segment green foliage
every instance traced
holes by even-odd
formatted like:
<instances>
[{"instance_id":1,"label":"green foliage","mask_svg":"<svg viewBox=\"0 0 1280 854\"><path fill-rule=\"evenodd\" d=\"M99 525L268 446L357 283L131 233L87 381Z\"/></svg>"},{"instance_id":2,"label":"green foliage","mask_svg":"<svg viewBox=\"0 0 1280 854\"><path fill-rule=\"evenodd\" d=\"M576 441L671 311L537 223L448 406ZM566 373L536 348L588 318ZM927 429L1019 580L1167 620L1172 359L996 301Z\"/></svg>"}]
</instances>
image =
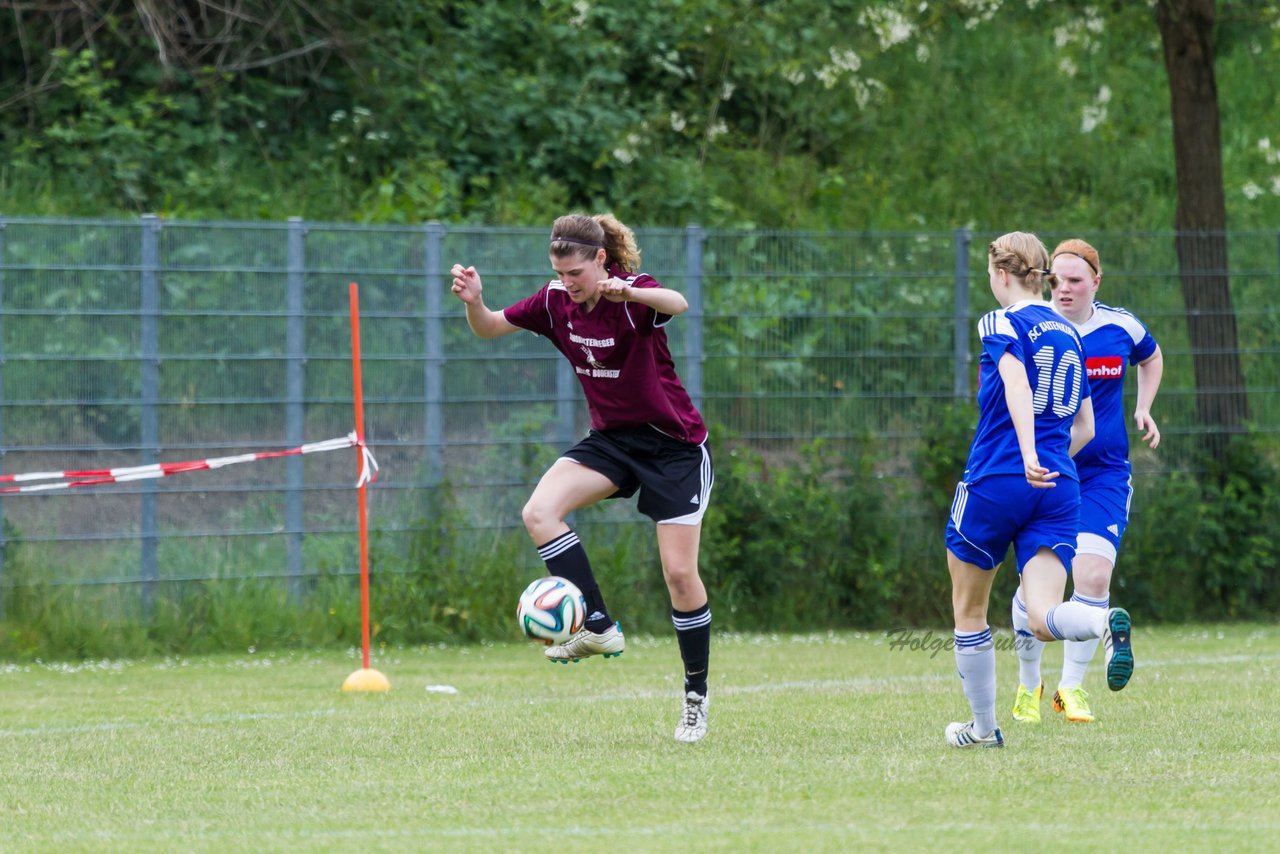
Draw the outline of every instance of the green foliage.
<instances>
[{"instance_id":1,"label":"green foliage","mask_svg":"<svg viewBox=\"0 0 1280 854\"><path fill-rule=\"evenodd\" d=\"M312 585L304 603L295 599L282 579L227 579L153 583L149 592L151 607L145 608L142 584L52 585L44 581L43 567L34 565L20 539L9 541L5 559L4 618L0 623L0 656L12 660L87 658L285 648L358 639L359 614L352 606L351 579L321 579ZM354 617L356 630L348 628Z\"/></svg>"},{"instance_id":2,"label":"green foliage","mask_svg":"<svg viewBox=\"0 0 1280 854\"><path fill-rule=\"evenodd\" d=\"M971 402L936 408L923 426L922 445L915 462L916 469L923 484L926 505L939 529L945 525L957 484L962 480L977 422L977 409Z\"/></svg>"},{"instance_id":3,"label":"green foliage","mask_svg":"<svg viewBox=\"0 0 1280 854\"><path fill-rule=\"evenodd\" d=\"M421 510L405 552L375 540L371 547L371 566L377 566L376 584L371 582L372 613L377 614L377 638L397 643L454 640L471 641L510 636L514 597L520 585L519 547L524 545L507 529L469 530L467 517L447 483L437 489L427 490L421 499Z\"/></svg>"},{"instance_id":4,"label":"green foliage","mask_svg":"<svg viewBox=\"0 0 1280 854\"><path fill-rule=\"evenodd\" d=\"M237 136L223 125L228 115L249 106L241 98L223 93L216 85L203 91L189 75L149 82L150 69L139 69L133 79L121 79L113 59L86 48L73 55L61 48L54 50L58 78L41 110L52 119L37 133L18 136L22 159L13 161L14 177L42 185L47 173L73 211L100 208L106 200L110 209L139 211L158 207L167 196L183 210L215 204L222 188L215 183L213 196L202 190L201 174L227 166L225 151L236 148ZM185 186L181 195L174 192L176 186Z\"/></svg>"},{"instance_id":5,"label":"green foliage","mask_svg":"<svg viewBox=\"0 0 1280 854\"><path fill-rule=\"evenodd\" d=\"M718 457L713 509L705 517L702 547L703 571L722 623L737 628L804 629L819 625L878 625L896 611L891 600L895 574L888 557L894 552L886 519L882 487L857 449L843 454L818 441L801 449L799 460L772 463L748 448L735 445Z\"/></svg>"},{"instance_id":6,"label":"green foliage","mask_svg":"<svg viewBox=\"0 0 1280 854\"><path fill-rule=\"evenodd\" d=\"M350 569L359 564L350 543L335 548L318 536L307 540L314 576L295 580L276 577L230 577L197 581L157 582L149 587L147 608L141 583L49 584L49 566L34 558L20 531L7 520L3 599L4 617L0 622L0 659L79 658L344 645L358 648L362 643L359 579ZM518 591L545 571L523 530L475 525L480 515L446 484L413 493L414 513L406 535L375 531L370 540L370 641L375 650L402 644L511 640L518 637L513 614ZM669 604L650 524L617 523L607 507L580 512L574 526L581 532L611 605L627 620L628 630L659 631L669 626ZM165 571L182 578L184 562L218 561L195 543L187 542L164 556ZM225 554L219 564L228 575L247 566L280 565L281 555Z\"/></svg>"},{"instance_id":7,"label":"green foliage","mask_svg":"<svg viewBox=\"0 0 1280 854\"><path fill-rule=\"evenodd\" d=\"M1139 487L1133 506L1134 522L1127 531L1113 586L1113 599L1131 598L1140 614L1174 622L1198 617L1236 619L1274 615L1280 608L1280 580L1275 571L1280 550L1280 534L1273 523L1280 511L1280 473L1274 461L1274 445L1257 436L1234 436L1221 460L1206 459L1201 474L1169 472L1147 490Z\"/></svg>"},{"instance_id":8,"label":"green foliage","mask_svg":"<svg viewBox=\"0 0 1280 854\"><path fill-rule=\"evenodd\" d=\"M949 590L941 539L951 495L962 470L973 417L970 407L956 405L930 427L912 479L885 478L865 446L813 442L793 457L764 454L736 441L719 450L713 503L704 523L700 565L720 628L811 631L815 628L945 624L950 618ZM314 561L321 574L294 590L285 579L225 579L153 585L151 611L143 611L140 584L52 585L19 530L6 521L4 619L0 623L0 657L20 660L95 657L362 644L358 586L351 547L319 551ZM1280 540L1271 522L1280 512L1280 490L1271 445L1256 438L1235 440L1225 463L1196 475L1168 471L1154 484L1140 481L1111 596L1143 620L1266 619L1280 610L1280 581L1274 572ZM447 485L416 493L417 513L408 535L375 534L370 548L371 642L375 649L422 643L510 640L517 636L511 611L520 588L545 571L523 531L473 526L478 514ZM624 507L608 501L575 519L612 610L632 631L661 634L668 630L669 604L650 524L618 517Z\"/></svg>"},{"instance_id":9,"label":"green foliage","mask_svg":"<svg viewBox=\"0 0 1280 854\"><path fill-rule=\"evenodd\" d=\"M292 213L317 221L540 223L569 208L616 209L626 220L650 224L882 229L930 227L1165 228L1173 221L1173 176L1168 94L1150 5L1071 2L918 3L803 0L784 4L729 0L520 4L341 0L318 13L294 2L261 33L233 20L218 42L247 61L207 65L191 60L203 43L171 44L166 63L145 48L155 40L139 15L123 13L83 21L92 38L67 39L58 21L30 21L20 46L7 39L0 99L0 184L8 211L42 214L117 214L148 210L191 218L281 219ZM1268 225L1280 212L1280 195L1274 191L1278 27L1266 3L1224 7L1216 43L1229 214L1235 228Z\"/></svg>"},{"instance_id":10,"label":"green foliage","mask_svg":"<svg viewBox=\"0 0 1280 854\"><path fill-rule=\"evenodd\" d=\"M1030 227L1058 231L1167 228L1174 201L1167 91L1148 4L1039 3L751 2L740 0L514 4L344 0L325 6L333 51L311 65L257 62L236 69L157 61L141 18L119 13L87 43L50 41L41 75L23 74L16 48L0 55L0 185L7 213L94 215L156 210L173 217L362 221L544 224L566 208L614 209L635 225L702 223L755 229L733 246L707 244L719 279L707 294L707 415L743 430L790 422L798 433L925 433L910 463L817 444L791 460L736 444L721 459L702 555L720 620L731 626L867 625L933 619L947 609L939 538L972 431L972 407L932 404L950 390L916 383L895 360L917 339L946 341L950 293L897 275L940 269L936 246L869 246L842 236L778 252L765 228L922 229ZM300 609L283 582L226 580L156 587L152 612L142 614L138 586L52 587L34 567L75 560L23 544L15 531L5 563L5 652L19 657L359 641L351 553L321 548ZM1140 615L1164 618L1257 616L1277 607L1274 472L1247 452L1199 478L1170 472L1157 489L1139 489L1116 583ZM476 509L446 487L424 491L403 534L381 534L373 541L375 636L378 643L505 637L514 591L540 570L521 531L478 527ZM91 342L93 361L56 361L43 378L64 399L136 399L130 334L102 333L96 314L118 312L136 301L136 257L107 231L88 227L84 241L59 244L52 260L8 232L5 262L33 270L6 280L6 352L60 356L69 342ZM1280 215L1276 13L1260 4L1230 4L1217 38L1227 200L1233 228L1272 227ZM168 317L167 333L205 354L213 382L267 402L278 396L280 366L223 363L223 320L199 315L229 291L243 296L251 313L273 311L271 282L208 269L231 254L254 268L283 268L280 253L212 239L184 244L164 278L163 305L192 309L190 319ZM582 530L613 605L643 628L663 625L666 600L650 527L605 508L582 513ZM136 410L108 403L8 414L7 432L31 431L27 416L121 445L136 436ZM1261 274L1240 286L1241 346L1252 386L1270 388L1274 313L1258 309L1271 282ZM548 411L503 419L522 450L513 477L530 481L545 465ZM383 265L380 248L312 230L308 251L343 271ZM76 286L51 285L43 267L77 263L83 255L112 268ZM348 382L345 363L313 361L308 388L342 399ZM530 380L540 364L492 363L474 387ZM244 322L248 351L270 353L283 331L273 319ZM329 307L308 305L307 341L342 341ZM1134 238L1104 252L1113 270L1160 255ZM202 373L166 369L162 396L180 401ZM1271 270L1273 243L1231 255L1237 269ZM412 365L383 362L379 382L404 389L418 381ZM1168 320L1182 310L1176 288L1142 294ZM379 339L394 353L421 333L405 318ZM37 400L32 374L10 366L6 393ZM1161 398L1171 422L1194 423L1190 396ZM921 375L946 380L945 354L919 357ZM1159 332L1169 355L1187 349L1177 322ZM480 460L473 470L507 477L506 454ZM282 56L295 46L276 28L262 35ZM56 21L29 19L33 39L53 34ZM1166 383L1186 367L1171 358Z\"/></svg>"}]
</instances>

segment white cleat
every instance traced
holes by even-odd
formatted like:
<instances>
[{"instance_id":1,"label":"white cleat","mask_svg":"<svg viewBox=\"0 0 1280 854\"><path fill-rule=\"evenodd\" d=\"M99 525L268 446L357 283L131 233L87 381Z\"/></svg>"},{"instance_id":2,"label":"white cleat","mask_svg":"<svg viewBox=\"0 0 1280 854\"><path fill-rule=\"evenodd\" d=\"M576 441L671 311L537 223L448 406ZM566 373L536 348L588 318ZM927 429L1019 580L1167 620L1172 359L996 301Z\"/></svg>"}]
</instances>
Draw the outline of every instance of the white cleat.
<instances>
[{"instance_id":1,"label":"white cleat","mask_svg":"<svg viewBox=\"0 0 1280 854\"><path fill-rule=\"evenodd\" d=\"M1002 748L1004 743L1001 731L998 726L987 737L978 737L974 730L974 721L967 722L953 722L946 727L945 735L948 742L951 746L958 748Z\"/></svg>"},{"instance_id":2,"label":"white cleat","mask_svg":"<svg viewBox=\"0 0 1280 854\"><path fill-rule=\"evenodd\" d=\"M685 695L681 718L675 730L674 736L677 741L688 743L694 743L699 741L707 734L708 724L708 713L709 697L690 691Z\"/></svg>"},{"instance_id":3,"label":"white cleat","mask_svg":"<svg viewBox=\"0 0 1280 854\"><path fill-rule=\"evenodd\" d=\"M603 633L596 633L584 628L562 644L549 647L543 654L549 661L560 663L576 662L584 658L596 655L602 655L606 658L619 656L625 651L625 640L617 622Z\"/></svg>"}]
</instances>

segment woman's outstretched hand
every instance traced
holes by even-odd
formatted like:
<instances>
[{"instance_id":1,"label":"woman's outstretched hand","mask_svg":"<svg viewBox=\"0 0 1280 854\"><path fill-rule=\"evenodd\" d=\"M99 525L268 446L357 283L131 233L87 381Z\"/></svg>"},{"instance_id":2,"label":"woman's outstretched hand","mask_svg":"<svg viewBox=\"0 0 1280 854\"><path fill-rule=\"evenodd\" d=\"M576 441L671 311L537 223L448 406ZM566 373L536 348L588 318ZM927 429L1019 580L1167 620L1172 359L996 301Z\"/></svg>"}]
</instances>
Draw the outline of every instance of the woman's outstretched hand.
<instances>
[{"instance_id":1,"label":"woman's outstretched hand","mask_svg":"<svg viewBox=\"0 0 1280 854\"><path fill-rule=\"evenodd\" d=\"M459 264L454 264L451 269L452 281L451 291L466 305L475 305L480 299L482 291L482 284L481 279L474 267L463 267Z\"/></svg>"}]
</instances>

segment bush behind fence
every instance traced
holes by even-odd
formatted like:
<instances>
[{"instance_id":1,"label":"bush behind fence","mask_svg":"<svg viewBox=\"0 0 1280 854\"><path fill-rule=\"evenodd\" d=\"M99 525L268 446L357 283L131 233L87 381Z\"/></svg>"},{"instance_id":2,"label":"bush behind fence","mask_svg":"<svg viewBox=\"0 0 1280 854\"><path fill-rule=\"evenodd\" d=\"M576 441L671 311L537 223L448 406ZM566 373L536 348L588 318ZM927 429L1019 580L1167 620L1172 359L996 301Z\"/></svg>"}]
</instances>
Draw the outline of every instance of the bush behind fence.
<instances>
[{"instance_id":1,"label":"bush behind fence","mask_svg":"<svg viewBox=\"0 0 1280 854\"><path fill-rule=\"evenodd\" d=\"M360 282L368 433L385 473L370 494L376 637L386 643L510 637L513 594L542 568L519 523L519 506L546 465L587 427L580 391L553 349L531 335L477 341L447 290L446 270L454 260L477 265L494 308L524 297L549 277L543 229L366 227L305 223L172 223L168 222L0 220L0 448L6 473L131 465L285 447L345 434L353 425L345 282ZM815 233L700 230L639 230L645 270L690 297L691 309L668 329L679 368L711 425L718 480L704 534L703 565L720 626L778 629L945 621L948 598L941 532L972 429L976 318L994 306L985 282L985 235L967 233ZM354 461L349 454L325 454L54 496L5 496L1 583L6 653L16 656L354 640ZM1228 234L1234 313L1252 423L1225 458L1202 459L1195 380L1172 234L1082 234L1100 248L1104 263L1102 301L1131 309L1149 325L1165 351L1166 375L1154 412L1166 436L1159 452L1134 447L1136 497L1114 593L1146 618L1264 617L1276 611L1275 477L1267 477L1280 425L1275 288L1280 279L1280 239L1269 233ZM628 504L608 502L575 518L611 600L638 630L664 630L667 609L650 526Z\"/></svg>"}]
</instances>

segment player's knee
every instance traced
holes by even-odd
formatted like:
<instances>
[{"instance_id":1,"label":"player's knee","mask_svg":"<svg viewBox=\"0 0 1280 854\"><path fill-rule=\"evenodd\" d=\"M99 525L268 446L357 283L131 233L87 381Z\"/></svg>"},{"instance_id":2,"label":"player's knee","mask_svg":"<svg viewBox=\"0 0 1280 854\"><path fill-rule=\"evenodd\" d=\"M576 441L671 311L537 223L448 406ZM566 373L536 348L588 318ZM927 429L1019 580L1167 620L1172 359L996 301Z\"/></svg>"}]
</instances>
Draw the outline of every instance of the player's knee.
<instances>
[{"instance_id":1,"label":"player's knee","mask_svg":"<svg viewBox=\"0 0 1280 854\"><path fill-rule=\"evenodd\" d=\"M957 626L985 625L987 620L989 600L989 594L985 590L964 588L962 589L953 589L952 603L954 616Z\"/></svg>"},{"instance_id":2,"label":"player's knee","mask_svg":"<svg viewBox=\"0 0 1280 854\"><path fill-rule=\"evenodd\" d=\"M980 604L969 606L953 603L953 616L957 627L979 625L985 625L987 621L987 609Z\"/></svg>"},{"instance_id":3,"label":"player's knee","mask_svg":"<svg viewBox=\"0 0 1280 854\"><path fill-rule=\"evenodd\" d=\"M1095 564L1084 564L1078 571L1073 568L1073 586L1076 593L1092 598L1101 598L1108 595L1111 573L1109 564L1099 562Z\"/></svg>"},{"instance_id":4,"label":"player's knee","mask_svg":"<svg viewBox=\"0 0 1280 854\"><path fill-rule=\"evenodd\" d=\"M551 525L558 524L560 520L554 509L532 497L523 507L521 511L522 520L528 532L536 538L539 532Z\"/></svg>"},{"instance_id":5,"label":"player's knee","mask_svg":"<svg viewBox=\"0 0 1280 854\"><path fill-rule=\"evenodd\" d=\"M1036 613L1029 611L1028 616L1028 627L1031 632L1038 640L1050 642L1056 639L1049 630L1045 619L1046 615L1044 612Z\"/></svg>"},{"instance_id":6,"label":"player's knee","mask_svg":"<svg viewBox=\"0 0 1280 854\"><path fill-rule=\"evenodd\" d=\"M674 596L678 596L692 592L700 582L696 565L690 566L664 566L664 577L670 593Z\"/></svg>"}]
</instances>

